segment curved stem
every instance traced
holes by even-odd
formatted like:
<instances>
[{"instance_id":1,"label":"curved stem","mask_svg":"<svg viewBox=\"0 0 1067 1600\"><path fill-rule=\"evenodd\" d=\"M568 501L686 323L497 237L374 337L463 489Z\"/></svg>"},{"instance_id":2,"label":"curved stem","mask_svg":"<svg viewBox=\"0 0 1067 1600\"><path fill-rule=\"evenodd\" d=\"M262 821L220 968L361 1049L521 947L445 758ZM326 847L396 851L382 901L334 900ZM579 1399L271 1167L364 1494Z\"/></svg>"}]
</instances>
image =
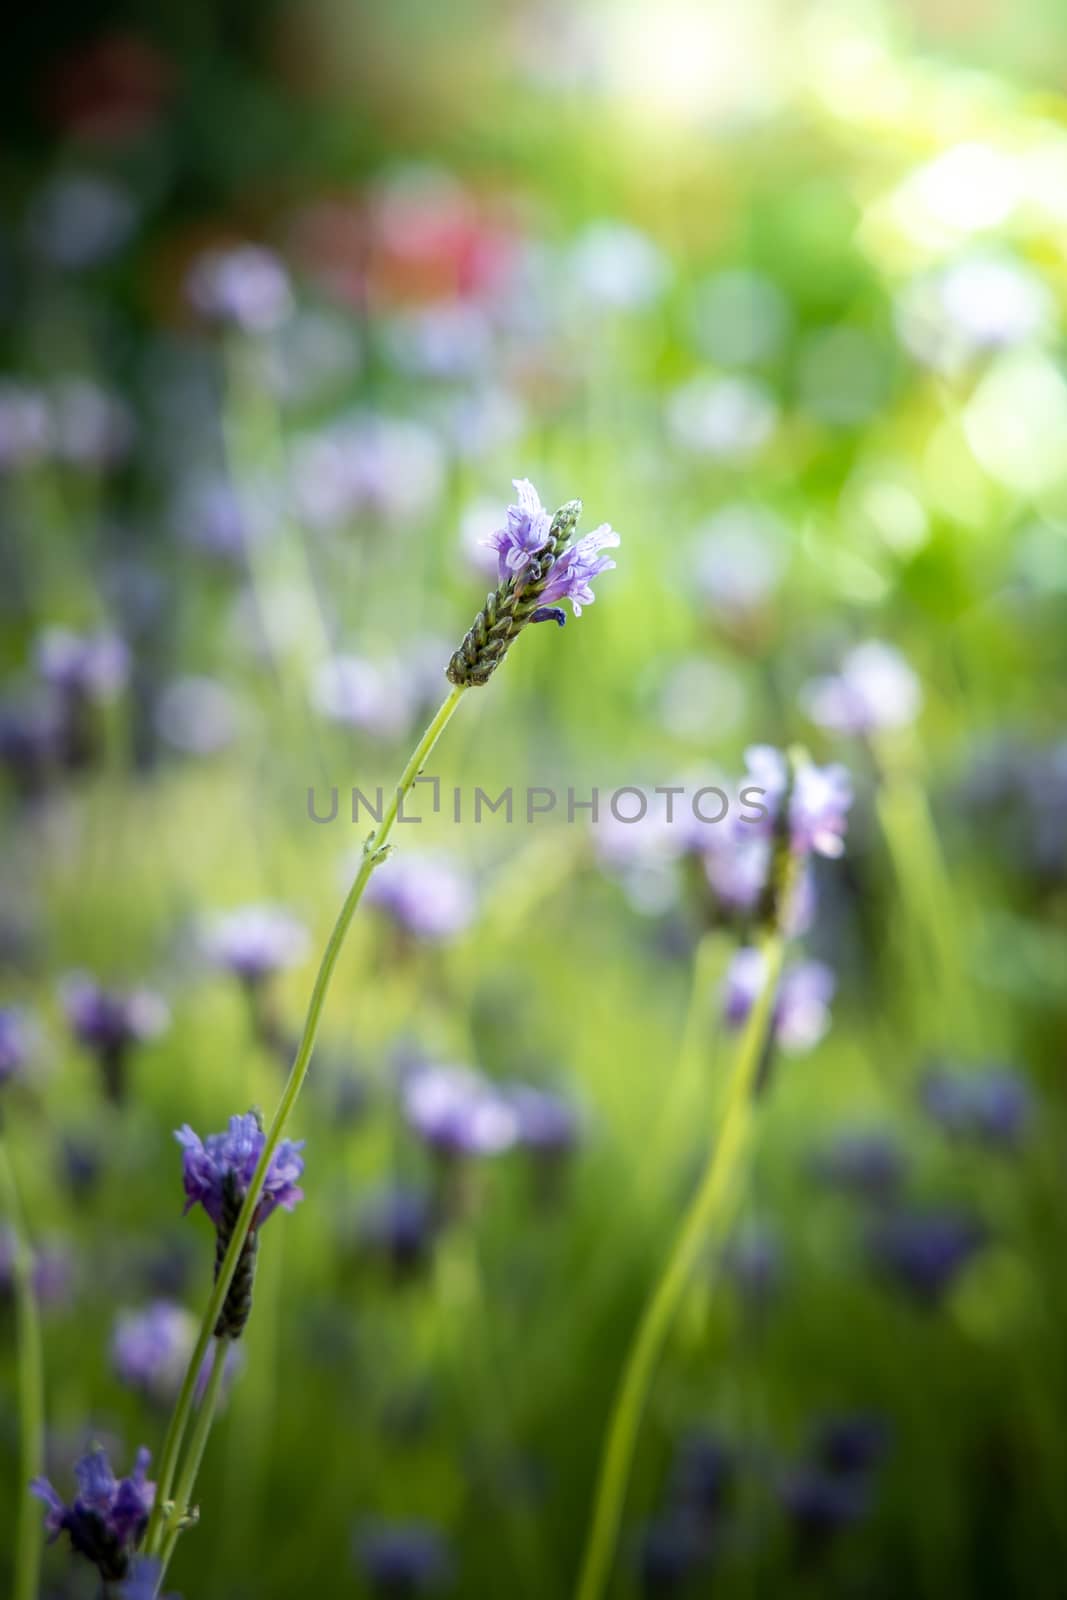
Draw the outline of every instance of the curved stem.
<instances>
[{"instance_id":1,"label":"curved stem","mask_svg":"<svg viewBox=\"0 0 1067 1600\"><path fill-rule=\"evenodd\" d=\"M4 1141L0 1138L0 1182L13 1239L13 1282L16 1301L20 1450L20 1480L12 1600L37 1600L42 1537L38 1503L30 1492L31 1480L43 1473L44 1433L43 1366L40 1322L33 1280L33 1256L23 1223L15 1173Z\"/></svg>"},{"instance_id":2,"label":"curved stem","mask_svg":"<svg viewBox=\"0 0 1067 1600\"><path fill-rule=\"evenodd\" d=\"M184 1468L175 1493L175 1502L179 1510L179 1518L188 1514L192 1495L214 1418L226 1366L226 1354L225 1341L216 1338L211 1370L202 1402L197 1413ZM163 1550L159 1578L161 1584L180 1536L181 1524L177 1518L170 1527Z\"/></svg>"},{"instance_id":3,"label":"curved stem","mask_svg":"<svg viewBox=\"0 0 1067 1600\"><path fill-rule=\"evenodd\" d=\"M193 1406L197 1379L252 1223L266 1176L306 1077L329 985L351 922L374 869L385 857L385 848L401 806L465 692L462 686L453 688L422 735L405 768L378 828L365 842L361 864L333 928L317 974L297 1052L224 1257L215 1280L164 1443L159 1469L156 1503L144 1541L147 1554L158 1554L164 1537L164 1525L181 1516L183 1507L171 1504L178 1459Z\"/></svg>"},{"instance_id":4,"label":"curved stem","mask_svg":"<svg viewBox=\"0 0 1067 1600\"><path fill-rule=\"evenodd\" d=\"M765 962L764 984L748 1017L738 1050L719 1136L712 1148L702 1179L684 1216L656 1286L647 1301L625 1363L610 1419L600 1469L593 1514L577 1591L577 1600L601 1600L611 1573L635 1446L652 1377L680 1302L695 1265L709 1242L720 1240L730 1217L730 1205L743 1157L753 1113L753 1092L772 1016L783 956L783 940L778 934L767 936L762 946Z\"/></svg>"}]
</instances>

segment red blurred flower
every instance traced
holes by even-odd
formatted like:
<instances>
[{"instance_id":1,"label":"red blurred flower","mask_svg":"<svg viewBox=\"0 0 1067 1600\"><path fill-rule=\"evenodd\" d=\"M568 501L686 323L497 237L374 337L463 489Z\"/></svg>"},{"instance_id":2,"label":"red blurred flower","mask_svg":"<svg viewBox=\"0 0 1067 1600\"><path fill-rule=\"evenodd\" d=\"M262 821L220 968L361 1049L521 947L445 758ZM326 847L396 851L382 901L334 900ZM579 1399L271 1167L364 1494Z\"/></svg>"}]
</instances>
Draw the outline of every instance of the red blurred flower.
<instances>
[{"instance_id":1,"label":"red blurred flower","mask_svg":"<svg viewBox=\"0 0 1067 1600\"><path fill-rule=\"evenodd\" d=\"M172 63L156 48L131 34L106 35L57 62L46 76L41 93L47 117L65 133L99 143L120 144L136 137L156 123L173 90L174 74Z\"/></svg>"}]
</instances>

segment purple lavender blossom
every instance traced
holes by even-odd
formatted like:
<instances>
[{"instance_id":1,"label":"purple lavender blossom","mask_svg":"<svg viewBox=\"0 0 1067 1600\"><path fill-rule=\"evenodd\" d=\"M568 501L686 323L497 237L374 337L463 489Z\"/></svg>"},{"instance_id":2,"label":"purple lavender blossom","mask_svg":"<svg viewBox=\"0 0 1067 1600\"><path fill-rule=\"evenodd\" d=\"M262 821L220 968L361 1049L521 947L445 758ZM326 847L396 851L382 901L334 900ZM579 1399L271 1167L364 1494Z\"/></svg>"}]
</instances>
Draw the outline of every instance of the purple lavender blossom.
<instances>
[{"instance_id":1,"label":"purple lavender blossom","mask_svg":"<svg viewBox=\"0 0 1067 1600\"><path fill-rule=\"evenodd\" d=\"M426 1065L417 1067L408 1073L403 1084L402 1097L404 1115L410 1127L434 1152L448 1157L500 1154L515 1144L519 1134L519 1118L505 1094L481 1075L463 1067Z\"/></svg>"},{"instance_id":2,"label":"purple lavender blossom","mask_svg":"<svg viewBox=\"0 0 1067 1600\"><path fill-rule=\"evenodd\" d=\"M407 853L396 856L372 877L365 893L365 900L387 913L401 930L418 938L434 941L447 939L463 931L473 920L476 907L474 892L469 880L455 863L443 855Z\"/></svg>"},{"instance_id":3,"label":"purple lavender blossom","mask_svg":"<svg viewBox=\"0 0 1067 1600\"><path fill-rule=\"evenodd\" d=\"M928 1073L921 1087L921 1100L928 1114L950 1136L974 1141L995 1148L1016 1149L1024 1138L1033 1115L1033 1099L1028 1085L1020 1075L1005 1067L993 1066L981 1071L952 1071L941 1069Z\"/></svg>"},{"instance_id":4,"label":"purple lavender blossom","mask_svg":"<svg viewBox=\"0 0 1067 1600\"><path fill-rule=\"evenodd\" d=\"M35 661L38 673L45 682L65 695L95 703L111 701L125 685L129 671L129 651L123 640L114 633L106 631L82 635L63 627L49 627L42 631L36 642Z\"/></svg>"},{"instance_id":5,"label":"purple lavender blossom","mask_svg":"<svg viewBox=\"0 0 1067 1600\"><path fill-rule=\"evenodd\" d=\"M922 707L922 691L918 678L899 653L881 641L871 640L857 647L846 656L837 675L817 678L803 686L800 697L802 707L813 722L831 732L863 736L912 725Z\"/></svg>"},{"instance_id":6,"label":"purple lavender blossom","mask_svg":"<svg viewBox=\"0 0 1067 1600\"><path fill-rule=\"evenodd\" d=\"M66 1531L74 1550L94 1564L105 1582L122 1580L128 1573L131 1554L144 1532L154 1502L155 1484L146 1478L151 1453L145 1448L138 1450L131 1475L116 1481L104 1449L97 1447L79 1461L73 1468L79 1491L70 1507L65 1505L47 1478L36 1478L30 1488L46 1505L45 1527L51 1541Z\"/></svg>"},{"instance_id":7,"label":"purple lavender blossom","mask_svg":"<svg viewBox=\"0 0 1067 1600\"><path fill-rule=\"evenodd\" d=\"M25 1011L14 1005L2 1005L0 1009L0 1086L22 1075L32 1055L34 1039L34 1028Z\"/></svg>"},{"instance_id":8,"label":"purple lavender blossom","mask_svg":"<svg viewBox=\"0 0 1067 1600\"><path fill-rule=\"evenodd\" d=\"M529 479L515 479L513 483L518 502L507 507L505 526L494 532L485 542L487 547L496 551L498 558L498 581L502 583L519 575L548 542L551 524L551 515L543 506L536 490Z\"/></svg>"},{"instance_id":9,"label":"purple lavender blossom","mask_svg":"<svg viewBox=\"0 0 1067 1600\"><path fill-rule=\"evenodd\" d=\"M289 277L283 265L273 253L257 245L243 245L236 248L212 250L201 256L194 264L187 281L189 301L203 316L222 325L230 325L252 335L270 332L284 322L292 310L293 300Z\"/></svg>"},{"instance_id":10,"label":"purple lavender blossom","mask_svg":"<svg viewBox=\"0 0 1067 1600\"><path fill-rule=\"evenodd\" d=\"M254 1113L231 1116L228 1131L202 1139L186 1124L174 1134L183 1151L183 1181L186 1197L185 1213L199 1203L218 1229L225 1225L231 1190L234 1201L239 1204L247 1193L266 1139ZM278 1207L291 1212L304 1195L297 1183L304 1169L303 1141L282 1140L272 1158L252 1222L252 1231L258 1230Z\"/></svg>"},{"instance_id":11,"label":"purple lavender blossom","mask_svg":"<svg viewBox=\"0 0 1067 1600\"><path fill-rule=\"evenodd\" d=\"M518 502L508 507L506 525L491 536L486 543L498 553L498 582L518 580L534 558L548 543L552 520L529 479L513 480ZM599 554L602 549L618 547L621 539L608 524L604 524L561 552L553 565L540 599L543 606L548 607L564 599L570 599L576 616L581 616L582 606L593 603L592 580L602 572L616 567L614 561Z\"/></svg>"},{"instance_id":12,"label":"purple lavender blossom","mask_svg":"<svg viewBox=\"0 0 1067 1600\"><path fill-rule=\"evenodd\" d=\"M357 1559L373 1594L383 1600L414 1600L418 1596L439 1591L449 1583L451 1564L443 1539L433 1528L421 1523L383 1522L364 1526L357 1535L356 1550Z\"/></svg>"},{"instance_id":13,"label":"purple lavender blossom","mask_svg":"<svg viewBox=\"0 0 1067 1600\"><path fill-rule=\"evenodd\" d=\"M829 1003L836 985L834 974L822 962L806 961L787 968L782 977L775 1003L773 1023L775 1041L789 1053L802 1053L816 1047L830 1027ZM724 1019L728 1027L741 1027L761 992L765 976L765 961L761 951L747 946L736 953L727 972L724 988Z\"/></svg>"},{"instance_id":14,"label":"purple lavender blossom","mask_svg":"<svg viewBox=\"0 0 1067 1600\"><path fill-rule=\"evenodd\" d=\"M847 769L839 764L821 767L806 763L798 767L789 804L789 825L791 846L795 854L803 858L813 852L833 859L843 855L848 812L853 798L851 781ZM750 746L745 752L747 769L745 785L762 789L768 816L756 822L745 822L744 827L765 833L773 832L777 813L787 789L788 771L786 757L773 746Z\"/></svg>"},{"instance_id":15,"label":"purple lavender blossom","mask_svg":"<svg viewBox=\"0 0 1067 1600\"><path fill-rule=\"evenodd\" d=\"M590 583L604 571L615 569L616 561L598 554L602 549L618 547L621 538L606 522L566 549L553 565L546 585L541 595L541 610L563 599L570 599L575 617L581 615L582 607L593 603L595 596Z\"/></svg>"},{"instance_id":16,"label":"purple lavender blossom","mask_svg":"<svg viewBox=\"0 0 1067 1600\"><path fill-rule=\"evenodd\" d=\"M900 1212L881 1221L869 1234L868 1243L873 1263L918 1304L933 1308L941 1302L986 1240L985 1230L973 1218L950 1211L932 1212Z\"/></svg>"},{"instance_id":17,"label":"purple lavender blossom","mask_svg":"<svg viewBox=\"0 0 1067 1600\"><path fill-rule=\"evenodd\" d=\"M811 1166L813 1175L828 1186L867 1200L886 1200L899 1191L906 1171L906 1158L897 1141L888 1131L877 1129L844 1129L827 1144L815 1152Z\"/></svg>"},{"instance_id":18,"label":"purple lavender blossom","mask_svg":"<svg viewBox=\"0 0 1067 1600\"><path fill-rule=\"evenodd\" d=\"M259 984L279 971L298 965L306 956L309 944L307 929L283 908L266 904L252 904L216 917L203 934L203 949L212 965L231 973L249 986Z\"/></svg>"},{"instance_id":19,"label":"purple lavender blossom","mask_svg":"<svg viewBox=\"0 0 1067 1600\"><path fill-rule=\"evenodd\" d=\"M68 1025L75 1037L97 1060L109 1098L119 1104L124 1097L127 1058L134 1046L156 1037L166 1029L170 1020L169 1009L161 997L152 991L142 988L125 991L105 989L86 973L73 973L65 979L61 988L61 998Z\"/></svg>"}]
</instances>

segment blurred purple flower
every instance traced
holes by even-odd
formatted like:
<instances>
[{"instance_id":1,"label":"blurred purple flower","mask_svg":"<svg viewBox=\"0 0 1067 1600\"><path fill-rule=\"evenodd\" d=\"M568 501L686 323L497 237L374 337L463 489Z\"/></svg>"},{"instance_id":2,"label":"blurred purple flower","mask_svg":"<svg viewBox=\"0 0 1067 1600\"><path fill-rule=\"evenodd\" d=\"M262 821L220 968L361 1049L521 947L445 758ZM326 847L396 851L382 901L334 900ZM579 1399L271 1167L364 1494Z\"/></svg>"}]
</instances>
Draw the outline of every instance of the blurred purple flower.
<instances>
[{"instance_id":1,"label":"blurred purple flower","mask_svg":"<svg viewBox=\"0 0 1067 1600\"><path fill-rule=\"evenodd\" d=\"M826 1472L839 1477L854 1477L866 1474L881 1463L887 1452L890 1440L889 1428L884 1417L876 1413L858 1412L823 1417L814 1427L812 1441L812 1454Z\"/></svg>"},{"instance_id":2,"label":"blurred purple flower","mask_svg":"<svg viewBox=\"0 0 1067 1600\"><path fill-rule=\"evenodd\" d=\"M320 663L315 669L311 689L311 699L317 710L333 721L357 728L376 737L389 738L403 734L410 725L413 711L413 686L397 661L376 662L352 655L336 655Z\"/></svg>"},{"instance_id":3,"label":"blurred purple flower","mask_svg":"<svg viewBox=\"0 0 1067 1600\"><path fill-rule=\"evenodd\" d=\"M493 1155L513 1147L519 1135L518 1115L504 1093L481 1075L463 1067L426 1065L414 1068L404 1077L402 1099L405 1117L410 1127L431 1149L444 1156Z\"/></svg>"},{"instance_id":4,"label":"blurred purple flower","mask_svg":"<svg viewBox=\"0 0 1067 1600\"><path fill-rule=\"evenodd\" d=\"M581 1132L581 1121L575 1107L561 1095L527 1085L513 1085L507 1092L507 1098L517 1119L517 1143L542 1157L568 1154L578 1142Z\"/></svg>"},{"instance_id":5,"label":"blurred purple flower","mask_svg":"<svg viewBox=\"0 0 1067 1600\"><path fill-rule=\"evenodd\" d=\"M52 451L58 460L72 466L92 470L104 470L118 465L126 459L134 442L135 430L133 416L123 400L86 377L70 376L56 385L51 398L52 433Z\"/></svg>"},{"instance_id":6,"label":"blurred purple flower","mask_svg":"<svg viewBox=\"0 0 1067 1600\"><path fill-rule=\"evenodd\" d=\"M42 1307L62 1308L70 1302L74 1287L74 1260L72 1252L64 1240L53 1238L38 1243L32 1251L32 1282L37 1299ZM15 1239L9 1228L0 1225L0 1295L9 1297L14 1287Z\"/></svg>"},{"instance_id":7,"label":"blurred purple flower","mask_svg":"<svg viewBox=\"0 0 1067 1600\"><path fill-rule=\"evenodd\" d=\"M673 1506L684 1511L699 1522L711 1522L720 1514L736 1473L737 1461L735 1453L717 1434L702 1430L691 1432L681 1440L676 1450L669 1481L669 1499Z\"/></svg>"},{"instance_id":8,"label":"blurred purple flower","mask_svg":"<svg viewBox=\"0 0 1067 1600\"><path fill-rule=\"evenodd\" d=\"M0 1008L0 1086L22 1074L32 1056L35 1036L35 1029L28 1015L21 1007L3 1004Z\"/></svg>"},{"instance_id":9,"label":"blurred purple flower","mask_svg":"<svg viewBox=\"0 0 1067 1600\"><path fill-rule=\"evenodd\" d=\"M52 422L47 402L39 392L22 384L5 381L0 384L0 472L20 469L38 462L48 453L52 439Z\"/></svg>"},{"instance_id":10,"label":"blurred purple flower","mask_svg":"<svg viewBox=\"0 0 1067 1600\"><path fill-rule=\"evenodd\" d=\"M231 1116L228 1131L202 1139L186 1124L174 1134L183 1151L183 1181L186 1198L185 1213L199 1203L218 1229L226 1225L226 1208L231 1202L240 1203L246 1195L266 1139L253 1113ZM303 1141L282 1140L270 1163L251 1227L257 1231L278 1207L291 1212L304 1195L297 1183L305 1167L302 1155Z\"/></svg>"},{"instance_id":11,"label":"blurred purple flower","mask_svg":"<svg viewBox=\"0 0 1067 1600\"><path fill-rule=\"evenodd\" d=\"M927 1074L921 1086L922 1103L933 1120L948 1134L1005 1149L1016 1148L1022 1142L1033 1116L1033 1099L1028 1084L1019 1074L1006 1067L993 1066L980 1071L938 1069Z\"/></svg>"},{"instance_id":12,"label":"blurred purple flower","mask_svg":"<svg viewBox=\"0 0 1067 1600\"><path fill-rule=\"evenodd\" d=\"M812 1173L828 1186L871 1200L885 1200L899 1191L906 1171L906 1158L898 1142L888 1131L877 1129L845 1129L814 1153L811 1165Z\"/></svg>"},{"instance_id":13,"label":"blurred purple flower","mask_svg":"<svg viewBox=\"0 0 1067 1600\"><path fill-rule=\"evenodd\" d=\"M687 1590L690 1581L708 1554L708 1546L705 1534L685 1515L672 1510L644 1525L637 1536L636 1563L641 1595L648 1600L678 1600Z\"/></svg>"},{"instance_id":14,"label":"blurred purple flower","mask_svg":"<svg viewBox=\"0 0 1067 1600\"><path fill-rule=\"evenodd\" d=\"M781 979L774 1009L774 1036L777 1043L788 1052L802 1053L816 1047L830 1027L829 1003L836 985L834 974L826 965L816 961L806 961L787 968ZM728 1027L740 1027L748 1016L763 986L766 965L762 953L754 947L746 947L736 953L727 972L724 988L724 1019Z\"/></svg>"},{"instance_id":15,"label":"blurred purple flower","mask_svg":"<svg viewBox=\"0 0 1067 1600\"><path fill-rule=\"evenodd\" d=\"M166 1030L170 1020L169 1009L161 996L145 988L122 991L105 989L86 973L74 973L65 978L61 986L61 1000L68 1025L78 1042L95 1057L102 1072L106 1094L118 1104L124 1097L127 1058L133 1047L156 1037Z\"/></svg>"},{"instance_id":16,"label":"blurred purple flower","mask_svg":"<svg viewBox=\"0 0 1067 1600\"><path fill-rule=\"evenodd\" d=\"M803 1544L821 1546L834 1535L860 1521L869 1512L871 1497L868 1485L861 1479L845 1478L816 1467L802 1465L791 1469L783 1478L778 1487L780 1501L791 1522L795 1535Z\"/></svg>"},{"instance_id":17,"label":"blurred purple flower","mask_svg":"<svg viewBox=\"0 0 1067 1600\"><path fill-rule=\"evenodd\" d=\"M47 1478L36 1478L31 1485L34 1494L46 1504L45 1527L51 1541L66 1531L74 1550L95 1565L105 1583L123 1579L128 1571L131 1554L143 1533L154 1502L155 1484L146 1478L151 1453L145 1448L138 1450L131 1476L116 1480L104 1450L97 1447L74 1466L78 1492L72 1504L66 1507Z\"/></svg>"},{"instance_id":18,"label":"blurred purple flower","mask_svg":"<svg viewBox=\"0 0 1067 1600\"><path fill-rule=\"evenodd\" d=\"M753 837L747 823L738 822L713 833L702 859L706 879L720 909L744 922L759 911L766 888L772 860L772 846L769 838ZM807 931L813 920L815 909L815 886L809 864L805 863L794 888L787 907L784 931L791 937L798 937Z\"/></svg>"},{"instance_id":19,"label":"blurred purple flower","mask_svg":"<svg viewBox=\"0 0 1067 1600\"><path fill-rule=\"evenodd\" d=\"M443 1539L433 1528L421 1523L382 1522L365 1525L357 1534L356 1557L372 1593L382 1600L414 1600L417 1596L436 1592L447 1586L451 1573L451 1562Z\"/></svg>"},{"instance_id":20,"label":"blurred purple flower","mask_svg":"<svg viewBox=\"0 0 1067 1600\"><path fill-rule=\"evenodd\" d=\"M309 937L305 926L283 908L267 904L252 904L215 917L203 933L202 947L207 958L215 967L229 972L250 986L259 984L276 973L298 965L305 959L309 946Z\"/></svg>"},{"instance_id":21,"label":"blurred purple flower","mask_svg":"<svg viewBox=\"0 0 1067 1600\"><path fill-rule=\"evenodd\" d=\"M667 403L667 420L670 433L682 447L715 460L743 460L755 454L773 434L778 421L778 407L768 387L752 378L737 376L715 377L699 374L672 392Z\"/></svg>"},{"instance_id":22,"label":"blurred purple flower","mask_svg":"<svg viewBox=\"0 0 1067 1600\"><path fill-rule=\"evenodd\" d=\"M873 640L858 647L845 656L839 675L814 679L802 687L800 698L802 707L813 722L832 732L856 735L869 735L885 730L905 727L913 723L922 706L922 693L919 680L900 654L889 646Z\"/></svg>"},{"instance_id":23,"label":"blurred purple flower","mask_svg":"<svg viewBox=\"0 0 1067 1600\"><path fill-rule=\"evenodd\" d=\"M216 754L234 742L240 723L240 712L236 700L223 684L207 676L187 675L173 679L162 687L155 709L155 725L161 739L174 749L187 755L204 757Z\"/></svg>"},{"instance_id":24,"label":"blurred purple flower","mask_svg":"<svg viewBox=\"0 0 1067 1600\"><path fill-rule=\"evenodd\" d=\"M931 1307L936 1306L950 1290L964 1269L986 1242L986 1232L974 1218L949 1211L934 1212L900 1212L882 1220L871 1229L868 1240L872 1260L877 1267L918 1303Z\"/></svg>"},{"instance_id":25,"label":"blurred purple flower","mask_svg":"<svg viewBox=\"0 0 1067 1600\"><path fill-rule=\"evenodd\" d=\"M431 940L444 940L461 932L473 922L476 909L475 895L469 879L457 864L444 855L405 853L394 857L371 879L365 894L366 901L387 913L402 930L416 937Z\"/></svg>"},{"instance_id":26,"label":"blurred purple flower","mask_svg":"<svg viewBox=\"0 0 1067 1600\"><path fill-rule=\"evenodd\" d=\"M368 1252L385 1259L397 1275L406 1275L420 1268L429 1257L437 1225L435 1209L429 1197L420 1190L405 1185L393 1185L375 1192L367 1198L359 1215L359 1235L361 1243Z\"/></svg>"},{"instance_id":27,"label":"blurred purple flower","mask_svg":"<svg viewBox=\"0 0 1067 1600\"><path fill-rule=\"evenodd\" d=\"M783 1251L779 1234L765 1223L751 1221L744 1224L729 1243L723 1255L724 1267L746 1303L754 1309L763 1309L776 1294L781 1284L783 1272Z\"/></svg>"},{"instance_id":28,"label":"blurred purple flower","mask_svg":"<svg viewBox=\"0 0 1067 1600\"><path fill-rule=\"evenodd\" d=\"M120 1381L161 1406L169 1405L176 1399L198 1332L197 1318L185 1308L168 1300L158 1300L141 1310L120 1312L114 1326L111 1344L112 1364ZM240 1346L230 1341L226 1349L227 1369L223 1383L230 1382L241 1359ZM204 1360L198 1379L197 1394L203 1393L209 1375L213 1354L210 1350Z\"/></svg>"},{"instance_id":29,"label":"blurred purple flower","mask_svg":"<svg viewBox=\"0 0 1067 1600\"><path fill-rule=\"evenodd\" d=\"M158 1036L169 1025L170 1013L165 1001L153 991L141 988L125 991L105 989L86 973L69 974L61 984L61 999L68 1024L78 1041L86 1048L101 1055L107 1055Z\"/></svg>"},{"instance_id":30,"label":"blurred purple flower","mask_svg":"<svg viewBox=\"0 0 1067 1600\"><path fill-rule=\"evenodd\" d=\"M243 481L239 492L226 476L197 475L182 484L170 513L170 522L177 536L197 549L227 562L240 562L250 546L262 544L279 526L280 510L278 488L261 478Z\"/></svg>"},{"instance_id":31,"label":"blurred purple flower","mask_svg":"<svg viewBox=\"0 0 1067 1600\"><path fill-rule=\"evenodd\" d=\"M160 1300L139 1311L123 1311L117 1316L111 1340L111 1360L116 1373L122 1383L161 1404L167 1404L176 1397L197 1333L196 1319L187 1309L172 1302Z\"/></svg>"},{"instance_id":32,"label":"blurred purple flower","mask_svg":"<svg viewBox=\"0 0 1067 1600\"><path fill-rule=\"evenodd\" d=\"M492 355L492 332L484 312L469 302L450 300L434 305L428 305L394 315L386 324L383 331L385 348L392 363L407 376L449 381L463 381L475 378L487 369Z\"/></svg>"},{"instance_id":33,"label":"blurred purple flower","mask_svg":"<svg viewBox=\"0 0 1067 1600\"><path fill-rule=\"evenodd\" d=\"M851 780L847 769L838 763L823 767L804 762L797 770L789 805L789 826L791 847L796 855L802 858L813 852L833 859L843 855L848 812L853 798ZM787 788L788 770L786 756L770 745L750 746L744 753L748 772L743 784L762 789L767 816L760 821L741 824L755 835L773 833L777 815Z\"/></svg>"},{"instance_id":34,"label":"blurred purple flower","mask_svg":"<svg viewBox=\"0 0 1067 1600\"><path fill-rule=\"evenodd\" d=\"M722 621L744 623L764 609L772 599L781 582L787 559L788 530L778 517L763 507L741 503L722 506L697 532L694 546L686 559L686 581Z\"/></svg>"},{"instance_id":35,"label":"blurred purple flower","mask_svg":"<svg viewBox=\"0 0 1067 1600\"><path fill-rule=\"evenodd\" d=\"M288 274L279 259L270 250L249 244L228 249L210 250L194 263L187 281L188 296L195 309L211 321L235 327L246 333L257 334L270 332L287 319L293 307L293 297Z\"/></svg>"},{"instance_id":36,"label":"blurred purple flower","mask_svg":"<svg viewBox=\"0 0 1067 1600\"><path fill-rule=\"evenodd\" d=\"M82 635L62 627L48 627L39 634L35 647L35 663L38 674L45 682L65 695L94 702L105 702L114 698L125 685L129 672L129 650L119 635L107 631Z\"/></svg>"},{"instance_id":37,"label":"blurred purple flower","mask_svg":"<svg viewBox=\"0 0 1067 1600\"><path fill-rule=\"evenodd\" d=\"M67 270L80 270L94 266L114 255L128 239L136 223L136 210L129 192L111 179L92 173L64 173L46 185L34 198L26 221L29 241L38 257Z\"/></svg>"}]
</instances>

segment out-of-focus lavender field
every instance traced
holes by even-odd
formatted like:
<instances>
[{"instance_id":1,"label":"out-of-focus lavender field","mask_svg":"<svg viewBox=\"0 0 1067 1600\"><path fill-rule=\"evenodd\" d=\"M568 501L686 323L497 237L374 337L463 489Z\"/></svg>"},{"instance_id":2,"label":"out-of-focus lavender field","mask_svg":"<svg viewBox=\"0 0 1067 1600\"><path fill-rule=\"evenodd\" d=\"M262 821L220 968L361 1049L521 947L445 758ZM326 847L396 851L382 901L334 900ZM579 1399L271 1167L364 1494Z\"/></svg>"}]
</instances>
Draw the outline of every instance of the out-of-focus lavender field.
<instances>
[{"instance_id":1,"label":"out-of-focus lavender field","mask_svg":"<svg viewBox=\"0 0 1067 1600\"><path fill-rule=\"evenodd\" d=\"M255 1107L270 1124L298 1044L320 958L374 818L449 685L444 671L491 587L529 580L555 507L582 498L580 533L618 531L591 603L527 627L490 681L465 692L352 922L287 1138L305 1142L267 1187L251 1318L219 1375L218 1415L161 1591L197 1599L575 1596L627 1352L721 1132L767 967L759 954L780 847L798 875L737 1178L678 1293L642 1401L603 1593L622 1598L1067 1596L1067 243L1067 41L1053 4L623 4L129 4L106 17L41 9L7 45L0 80L0 1588L21 1600L147 1600L157 1589L146 1483L123 1479L144 1445L153 1475L211 1288L216 1239L262 1144L199 1146ZM797 751L775 838L744 827L739 790L782 776L767 748ZM54 1487L26 1501L27 1464Z\"/></svg>"}]
</instances>

